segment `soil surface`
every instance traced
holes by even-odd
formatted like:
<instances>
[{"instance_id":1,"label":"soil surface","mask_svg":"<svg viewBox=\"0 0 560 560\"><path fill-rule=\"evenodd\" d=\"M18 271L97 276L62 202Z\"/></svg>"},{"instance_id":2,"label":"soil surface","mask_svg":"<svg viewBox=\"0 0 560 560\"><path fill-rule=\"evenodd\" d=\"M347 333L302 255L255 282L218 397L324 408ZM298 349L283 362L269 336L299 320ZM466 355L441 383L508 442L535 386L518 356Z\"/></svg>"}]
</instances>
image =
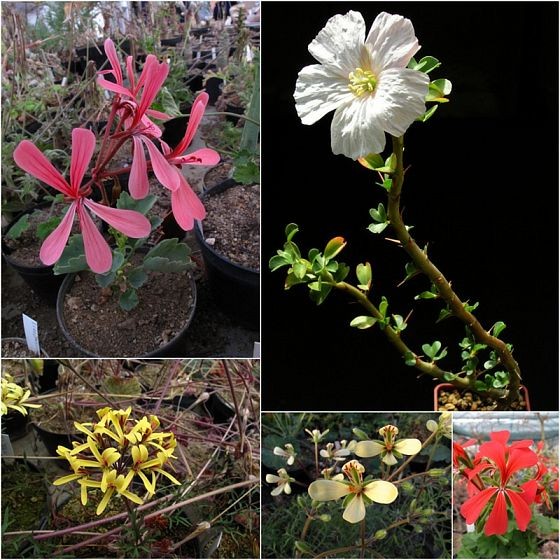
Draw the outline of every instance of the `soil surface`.
<instances>
[{"instance_id":1,"label":"soil surface","mask_svg":"<svg viewBox=\"0 0 560 560\"><path fill-rule=\"evenodd\" d=\"M220 183L224 181L230 177L233 167L233 163L230 158L224 157L220 163L211 169L205 174L204 179L204 189L207 190Z\"/></svg>"},{"instance_id":2,"label":"soil surface","mask_svg":"<svg viewBox=\"0 0 560 560\"><path fill-rule=\"evenodd\" d=\"M484 398L474 393L468 391L463 394L456 390L448 390L444 389L439 391L438 408L439 411L451 411L455 410L466 411L497 410L497 404L495 400L488 398ZM526 402L523 400L512 403L511 410L526 410Z\"/></svg>"},{"instance_id":3,"label":"soil surface","mask_svg":"<svg viewBox=\"0 0 560 560\"><path fill-rule=\"evenodd\" d=\"M238 185L222 192L205 198L204 203L207 211L207 215L203 223L203 232L206 243L211 246L219 253L235 263L250 269L258 271L260 267L260 185Z\"/></svg>"},{"instance_id":4,"label":"soil surface","mask_svg":"<svg viewBox=\"0 0 560 560\"><path fill-rule=\"evenodd\" d=\"M25 340L20 340L12 338L2 339L2 343L1 348L2 356L10 356L16 358L20 358L37 357L29 349ZM46 354L42 353L43 357Z\"/></svg>"}]
</instances>

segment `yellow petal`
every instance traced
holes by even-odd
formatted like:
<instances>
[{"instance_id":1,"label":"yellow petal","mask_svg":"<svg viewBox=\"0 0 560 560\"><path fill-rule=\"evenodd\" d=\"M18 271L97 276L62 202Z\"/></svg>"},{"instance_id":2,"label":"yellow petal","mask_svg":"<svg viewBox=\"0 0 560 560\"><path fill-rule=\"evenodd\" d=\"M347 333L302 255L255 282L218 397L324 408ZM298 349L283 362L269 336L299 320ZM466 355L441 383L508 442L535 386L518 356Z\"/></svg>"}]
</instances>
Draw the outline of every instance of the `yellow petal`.
<instances>
[{"instance_id":1,"label":"yellow petal","mask_svg":"<svg viewBox=\"0 0 560 560\"><path fill-rule=\"evenodd\" d=\"M355 495L350 501L347 506L343 514L343 519L350 523L357 523L363 520L365 516L365 506L361 495Z\"/></svg>"},{"instance_id":2,"label":"yellow petal","mask_svg":"<svg viewBox=\"0 0 560 560\"><path fill-rule=\"evenodd\" d=\"M355 454L360 457L372 457L380 454L385 450L385 446L379 442L375 441L361 441L356 444L354 451Z\"/></svg>"},{"instance_id":3,"label":"yellow petal","mask_svg":"<svg viewBox=\"0 0 560 560\"><path fill-rule=\"evenodd\" d=\"M390 466L394 465L397 463L397 459L395 457L392 452L388 452L383 458L382 461L386 464Z\"/></svg>"},{"instance_id":4,"label":"yellow petal","mask_svg":"<svg viewBox=\"0 0 560 560\"><path fill-rule=\"evenodd\" d=\"M167 471L157 468L159 469L153 469L157 472L165 476L172 482L175 484L180 485L181 483L169 473Z\"/></svg>"},{"instance_id":5,"label":"yellow petal","mask_svg":"<svg viewBox=\"0 0 560 560\"><path fill-rule=\"evenodd\" d=\"M84 475L80 474L70 474L57 479L52 483L55 485L61 485L72 481L82 477Z\"/></svg>"},{"instance_id":6,"label":"yellow petal","mask_svg":"<svg viewBox=\"0 0 560 560\"><path fill-rule=\"evenodd\" d=\"M105 510L111 497L114 492L114 488L108 488L103 497L103 498L99 504L96 511L96 514L99 515Z\"/></svg>"},{"instance_id":7,"label":"yellow petal","mask_svg":"<svg viewBox=\"0 0 560 560\"><path fill-rule=\"evenodd\" d=\"M340 481L323 479L319 479L311 483L308 489L308 493L313 500L320 501L336 500L350 493L349 486Z\"/></svg>"},{"instance_id":8,"label":"yellow petal","mask_svg":"<svg viewBox=\"0 0 560 560\"><path fill-rule=\"evenodd\" d=\"M87 504L88 497L87 490L87 486L85 485L81 485L81 499L82 505L86 506Z\"/></svg>"},{"instance_id":9,"label":"yellow petal","mask_svg":"<svg viewBox=\"0 0 560 560\"><path fill-rule=\"evenodd\" d=\"M414 455L418 453L422 448L422 444L420 440L416 439L401 439L396 442L395 446L395 450L405 455Z\"/></svg>"},{"instance_id":10,"label":"yellow petal","mask_svg":"<svg viewBox=\"0 0 560 560\"><path fill-rule=\"evenodd\" d=\"M280 481L282 479L276 475L271 474L267 474L266 477L266 482L269 483L276 483Z\"/></svg>"},{"instance_id":11,"label":"yellow petal","mask_svg":"<svg viewBox=\"0 0 560 560\"><path fill-rule=\"evenodd\" d=\"M379 480L374 480L365 485L364 489L364 493L368 498L377 503L388 504L393 502L398 497L398 490L396 486L390 482Z\"/></svg>"}]
</instances>

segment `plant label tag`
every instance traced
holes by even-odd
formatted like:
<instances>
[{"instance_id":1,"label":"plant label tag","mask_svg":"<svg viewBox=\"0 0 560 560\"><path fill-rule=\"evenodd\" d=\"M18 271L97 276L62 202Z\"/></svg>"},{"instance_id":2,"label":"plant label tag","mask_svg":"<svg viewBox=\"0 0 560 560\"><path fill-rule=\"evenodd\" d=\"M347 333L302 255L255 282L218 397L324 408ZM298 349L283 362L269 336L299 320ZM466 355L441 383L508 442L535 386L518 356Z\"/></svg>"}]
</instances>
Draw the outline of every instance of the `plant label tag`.
<instances>
[{"instance_id":1,"label":"plant label tag","mask_svg":"<svg viewBox=\"0 0 560 560\"><path fill-rule=\"evenodd\" d=\"M248 62L252 62L253 58L253 54L251 49L249 45L247 45L246 48L246 61Z\"/></svg>"},{"instance_id":2,"label":"plant label tag","mask_svg":"<svg viewBox=\"0 0 560 560\"><path fill-rule=\"evenodd\" d=\"M253 357L254 358L260 358L260 342L254 342Z\"/></svg>"},{"instance_id":3,"label":"plant label tag","mask_svg":"<svg viewBox=\"0 0 560 560\"><path fill-rule=\"evenodd\" d=\"M211 48L212 56L212 60L215 60L216 58L216 48L214 47Z\"/></svg>"},{"instance_id":4,"label":"plant label tag","mask_svg":"<svg viewBox=\"0 0 560 560\"><path fill-rule=\"evenodd\" d=\"M200 60L201 56L201 55L200 51L197 51L196 54L196 60Z\"/></svg>"},{"instance_id":5,"label":"plant label tag","mask_svg":"<svg viewBox=\"0 0 560 560\"><path fill-rule=\"evenodd\" d=\"M40 355L40 346L38 334L38 327L37 322L28 316L24 314L22 314L24 328L27 345L30 351L36 355Z\"/></svg>"}]
</instances>

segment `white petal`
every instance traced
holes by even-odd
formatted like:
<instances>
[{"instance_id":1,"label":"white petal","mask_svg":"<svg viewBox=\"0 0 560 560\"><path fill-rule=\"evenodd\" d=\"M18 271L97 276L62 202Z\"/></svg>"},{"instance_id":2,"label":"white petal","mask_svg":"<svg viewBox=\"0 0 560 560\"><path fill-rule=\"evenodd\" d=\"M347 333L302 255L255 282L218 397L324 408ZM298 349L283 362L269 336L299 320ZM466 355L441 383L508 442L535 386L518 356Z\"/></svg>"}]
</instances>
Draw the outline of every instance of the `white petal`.
<instances>
[{"instance_id":1,"label":"white petal","mask_svg":"<svg viewBox=\"0 0 560 560\"><path fill-rule=\"evenodd\" d=\"M334 154L342 154L354 160L372 153L381 153L385 145L385 135L381 124L375 113L375 105L368 95L360 98L355 98L350 102L338 108L335 112L331 126L331 147Z\"/></svg>"},{"instance_id":2,"label":"white petal","mask_svg":"<svg viewBox=\"0 0 560 560\"><path fill-rule=\"evenodd\" d=\"M379 480L374 480L366 485L364 489L364 494L373 501L378 503L387 504L391 503L398 497L398 490L396 486L390 482Z\"/></svg>"},{"instance_id":3,"label":"white petal","mask_svg":"<svg viewBox=\"0 0 560 560\"><path fill-rule=\"evenodd\" d=\"M266 482L269 483L276 483L280 481L281 479L281 478L275 475L271 474L267 474L266 477Z\"/></svg>"},{"instance_id":4,"label":"white petal","mask_svg":"<svg viewBox=\"0 0 560 560\"><path fill-rule=\"evenodd\" d=\"M418 453L422 448L422 444L420 440L413 438L398 440L395 445L395 450L402 454L407 455L414 455Z\"/></svg>"},{"instance_id":5,"label":"white petal","mask_svg":"<svg viewBox=\"0 0 560 560\"><path fill-rule=\"evenodd\" d=\"M356 444L354 449L354 453L360 457L372 457L380 454L385 449L384 445L376 441L361 441Z\"/></svg>"},{"instance_id":6,"label":"white petal","mask_svg":"<svg viewBox=\"0 0 560 560\"><path fill-rule=\"evenodd\" d=\"M291 486L289 482L287 482L283 485L283 489L286 494L291 494Z\"/></svg>"},{"instance_id":7,"label":"white petal","mask_svg":"<svg viewBox=\"0 0 560 560\"><path fill-rule=\"evenodd\" d=\"M284 485L279 485L271 491L271 495L274 496L280 495L283 491L284 489Z\"/></svg>"},{"instance_id":8,"label":"white petal","mask_svg":"<svg viewBox=\"0 0 560 560\"><path fill-rule=\"evenodd\" d=\"M308 489L308 492L312 499L318 501L326 501L338 499L350 493L348 485L338 481L334 480L319 479L311 483Z\"/></svg>"},{"instance_id":9,"label":"white petal","mask_svg":"<svg viewBox=\"0 0 560 560\"><path fill-rule=\"evenodd\" d=\"M405 68L411 58L420 48L411 21L399 15L393 15L383 12L376 17L365 42L370 52L373 65L372 69L375 74L386 68Z\"/></svg>"},{"instance_id":10,"label":"white petal","mask_svg":"<svg viewBox=\"0 0 560 560\"><path fill-rule=\"evenodd\" d=\"M344 15L338 14L330 18L325 26L318 34L309 46L309 51L316 60L334 70L342 77L348 78L348 74L360 66L365 36L365 22L360 12L350 11Z\"/></svg>"},{"instance_id":11,"label":"white petal","mask_svg":"<svg viewBox=\"0 0 560 560\"><path fill-rule=\"evenodd\" d=\"M382 461L386 464L390 466L394 465L397 463L397 459L395 457L392 452L388 452L383 458Z\"/></svg>"},{"instance_id":12,"label":"white petal","mask_svg":"<svg viewBox=\"0 0 560 560\"><path fill-rule=\"evenodd\" d=\"M427 74L409 69L389 69L382 72L378 77L377 87L373 95L368 98L375 106L373 111L385 131L396 137L401 136L416 119L425 112L425 97L428 91L429 78Z\"/></svg>"},{"instance_id":13,"label":"white petal","mask_svg":"<svg viewBox=\"0 0 560 560\"><path fill-rule=\"evenodd\" d=\"M343 514L343 518L350 523L357 523L363 520L365 516L365 506L361 495L356 495L348 504Z\"/></svg>"},{"instance_id":14,"label":"white petal","mask_svg":"<svg viewBox=\"0 0 560 560\"><path fill-rule=\"evenodd\" d=\"M303 124L309 125L314 123L329 112L336 109L342 104L351 100L354 96L350 90L348 77L342 78L336 75L327 68L320 65L311 65L303 68L299 73L294 94L297 112Z\"/></svg>"}]
</instances>

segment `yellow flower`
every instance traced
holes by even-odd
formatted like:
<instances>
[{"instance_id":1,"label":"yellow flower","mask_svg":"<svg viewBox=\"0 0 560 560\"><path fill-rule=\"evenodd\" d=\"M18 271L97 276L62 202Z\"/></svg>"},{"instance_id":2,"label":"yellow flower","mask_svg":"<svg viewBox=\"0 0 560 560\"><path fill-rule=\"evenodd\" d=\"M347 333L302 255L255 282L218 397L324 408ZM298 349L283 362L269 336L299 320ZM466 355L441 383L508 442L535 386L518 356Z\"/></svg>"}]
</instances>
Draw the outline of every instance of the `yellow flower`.
<instances>
[{"instance_id":1,"label":"yellow flower","mask_svg":"<svg viewBox=\"0 0 560 560\"><path fill-rule=\"evenodd\" d=\"M309 496L316 501L327 501L345 498L344 503L345 509L342 517L350 523L358 523L364 519L366 511L366 506L374 502L384 504L392 503L398 497L398 491L396 486L390 482L379 480L364 481L363 474L365 470L362 464L352 459L341 468L349 481L341 480L339 475L332 479L320 479L311 483L308 489Z\"/></svg>"},{"instance_id":2,"label":"yellow flower","mask_svg":"<svg viewBox=\"0 0 560 560\"><path fill-rule=\"evenodd\" d=\"M384 463L390 466L396 464L398 459L402 458L403 455L415 455L422 449L422 443L417 439L413 438L397 440L396 437L399 432L398 427L391 425L387 425L379 430L379 434L383 437L383 441L375 440L359 441L354 448L354 453L360 457L371 457L381 455Z\"/></svg>"},{"instance_id":3,"label":"yellow flower","mask_svg":"<svg viewBox=\"0 0 560 560\"><path fill-rule=\"evenodd\" d=\"M38 408L42 405L33 404L26 402L30 396L30 391L23 388L13 381L13 377L8 373L2 375L1 384L1 391L0 414L2 416L8 413L10 409L14 410L25 416L28 414L27 408Z\"/></svg>"}]
</instances>

